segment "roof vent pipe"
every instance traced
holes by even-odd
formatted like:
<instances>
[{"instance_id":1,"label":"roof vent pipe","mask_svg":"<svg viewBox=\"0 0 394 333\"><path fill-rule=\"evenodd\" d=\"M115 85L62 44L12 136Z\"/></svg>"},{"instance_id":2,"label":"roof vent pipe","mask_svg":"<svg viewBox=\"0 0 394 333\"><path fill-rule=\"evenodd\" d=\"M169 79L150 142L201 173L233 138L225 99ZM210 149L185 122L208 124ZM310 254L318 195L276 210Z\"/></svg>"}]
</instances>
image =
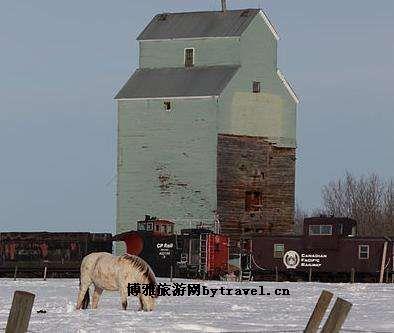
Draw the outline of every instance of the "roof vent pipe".
<instances>
[{"instance_id":1,"label":"roof vent pipe","mask_svg":"<svg viewBox=\"0 0 394 333\"><path fill-rule=\"evenodd\" d=\"M221 0L222 10L222 12L225 12L227 9L226 4L226 0Z\"/></svg>"}]
</instances>

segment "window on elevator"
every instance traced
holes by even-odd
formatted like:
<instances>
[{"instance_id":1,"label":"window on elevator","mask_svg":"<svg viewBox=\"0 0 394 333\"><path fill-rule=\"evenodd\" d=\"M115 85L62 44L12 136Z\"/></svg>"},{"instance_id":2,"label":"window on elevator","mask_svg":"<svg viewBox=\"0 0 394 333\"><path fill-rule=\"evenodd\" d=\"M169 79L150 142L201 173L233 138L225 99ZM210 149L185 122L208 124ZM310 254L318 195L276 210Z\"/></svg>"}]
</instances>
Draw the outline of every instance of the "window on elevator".
<instances>
[{"instance_id":1,"label":"window on elevator","mask_svg":"<svg viewBox=\"0 0 394 333\"><path fill-rule=\"evenodd\" d=\"M247 191L245 194L245 212L261 211L262 209L262 193L258 191Z\"/></svg>"}]
</instances>

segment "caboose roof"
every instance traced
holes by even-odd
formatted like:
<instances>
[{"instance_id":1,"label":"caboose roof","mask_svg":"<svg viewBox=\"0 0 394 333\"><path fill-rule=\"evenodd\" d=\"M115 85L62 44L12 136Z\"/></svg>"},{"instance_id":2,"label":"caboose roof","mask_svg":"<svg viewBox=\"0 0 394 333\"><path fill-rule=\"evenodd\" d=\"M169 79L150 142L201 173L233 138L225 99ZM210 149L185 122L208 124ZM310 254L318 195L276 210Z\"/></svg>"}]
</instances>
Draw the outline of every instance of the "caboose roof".
<instances>
[{"instance_id":1,"label":"caboose roof","mask_svg":"<svg viewBox=\"0 0 394 333\"><path fill-rule=\"evenodd\" d=\"M161 98L180 97L195 97L218 96L223 90L237 71L240 66L208 66L210 67L178 68L137 69L115 97L115 99Z\"/></svg>"},{"instance_id":2,"label":"caboose roof","mask_svg":"<svg viewBox=\"0 0 394 333\"><path fill-rule=\"evenodd\" d=\"M191 12L175 13L165 13L156 15L138 37L137 40L148 40L166 39L189 38L218 37L236 37L241 35L249 25L253 18L261 11L258 9L244 9L240 10L216 11Z\"/></svg>"}]
</instances>

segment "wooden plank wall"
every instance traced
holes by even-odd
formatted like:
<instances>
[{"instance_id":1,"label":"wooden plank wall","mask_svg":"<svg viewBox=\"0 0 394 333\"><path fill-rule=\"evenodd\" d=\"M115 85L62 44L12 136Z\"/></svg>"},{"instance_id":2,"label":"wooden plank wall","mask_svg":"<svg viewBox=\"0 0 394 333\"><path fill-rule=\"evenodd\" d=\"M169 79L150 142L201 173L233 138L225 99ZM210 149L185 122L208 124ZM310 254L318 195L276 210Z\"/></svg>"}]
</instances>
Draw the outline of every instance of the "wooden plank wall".
<instances>
[{"instance_id":1,"label":"wooden plank wall","mask_svg":"<svg viewBox=\"0 0 394 333\"><path fill-rule=\"evenodd\" d=\"M295 148L279 148L260 137L241 136L224 134L218 134L217 172L217 209L223 233L230 235L232 247L238 241L242 231L252 224L259 227L265 235L279 235L292 233L294 218L295 174ZM245 195L246 191L257 191L262 193L262 206L259 211L251 212L245 212Z\"/></svg>"}]
</instances>

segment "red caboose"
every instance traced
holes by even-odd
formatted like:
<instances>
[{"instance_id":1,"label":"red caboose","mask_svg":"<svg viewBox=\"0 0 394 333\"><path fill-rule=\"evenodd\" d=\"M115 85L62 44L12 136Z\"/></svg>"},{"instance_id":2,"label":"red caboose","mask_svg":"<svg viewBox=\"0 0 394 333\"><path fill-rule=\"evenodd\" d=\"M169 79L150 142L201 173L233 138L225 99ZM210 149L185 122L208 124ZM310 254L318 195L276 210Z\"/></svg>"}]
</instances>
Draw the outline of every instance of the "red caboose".
<instances>
[{"instance_id":1,"label":"red caboose","mask_svg":"<svg viewBox=\"0 0 394 333\"><path fill-rule=\"evenodd\" d=\"M216 279L228 272L229 250L229 236L214 233L206 228L196 228L194 229L182 229L181 234L183 241L183 247L181 256L181 260L178 264L180 271L189 277L205 277L209 279Z\"/></svg>"},{"instance_id":2,"label":"red caboose","mask_svg":"<svg viewBox=\"0 0 394 333\"><path fill-rule=\"evenodd\" d=\"M241 266L243 271L250 271L255 279L270 280L274 279L295 280L299 279L330 282L343 281L369 282L388 281L393 273L394 245L393 238L385 237L365 237L357 236L357 221L348 218L322 217L305 218L304 223L304 233L300 236L267 236L256 234L244 235L242 242Z\"/></svg>"}]
</instances>

